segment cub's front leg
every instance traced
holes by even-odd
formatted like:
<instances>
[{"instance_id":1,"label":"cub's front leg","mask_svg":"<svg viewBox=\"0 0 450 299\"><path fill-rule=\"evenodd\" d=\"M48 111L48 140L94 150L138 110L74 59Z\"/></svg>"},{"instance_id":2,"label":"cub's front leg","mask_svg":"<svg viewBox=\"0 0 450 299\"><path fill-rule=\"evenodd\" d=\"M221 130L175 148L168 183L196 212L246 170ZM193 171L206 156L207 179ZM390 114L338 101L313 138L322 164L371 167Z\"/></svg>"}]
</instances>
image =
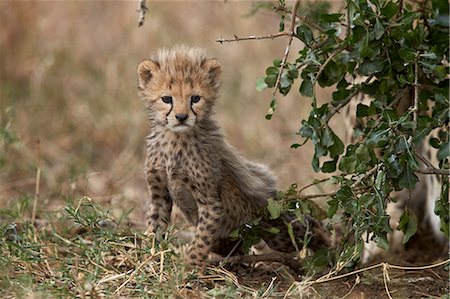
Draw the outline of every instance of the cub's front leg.
<instances>
[{"instance_id":1,"label":"cub's front leg","mask_svg":"<svg viewBox=\"0 0 450 299\"><path fill-rule=\"evenodd\" d=\"M221 229L224 218L224 210L222 204L217 196L200 196L197 201L198 207L198 221L196 226L194 239L187 250L187 259L190 264L200 267L201 272L205 266L207 258L213 246L221 236Z\"/></svg>"},{"instance_id":2,"label":"cub's front leg","mask_svg":"<svg viewBox=\"0 0 450 299\"><path fill-rule=\"evenodd\" d=\"M172 207L172 201L167 186L167 179L164 172L149 168L146 171L146 178L148 185L149 193L150 193L148 198L146 215L147 225L146 233L155 233L158 238L166 231L170 219Z\"/></svg>"}]
</instances>

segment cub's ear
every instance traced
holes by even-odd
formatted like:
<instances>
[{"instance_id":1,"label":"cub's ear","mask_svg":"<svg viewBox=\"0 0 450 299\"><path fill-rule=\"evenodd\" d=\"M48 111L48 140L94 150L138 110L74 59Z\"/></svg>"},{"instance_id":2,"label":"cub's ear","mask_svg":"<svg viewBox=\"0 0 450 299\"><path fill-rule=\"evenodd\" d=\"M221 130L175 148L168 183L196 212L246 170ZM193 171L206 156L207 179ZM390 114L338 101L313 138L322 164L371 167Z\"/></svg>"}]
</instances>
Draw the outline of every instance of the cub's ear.
<instances>
[{"instance_id":1,"label":"cub's ear","mask_svg":"<svg viewBox=\"0 0 450 299\"><path fill-rule=\"evenodd\" d=\"M159 68L160 67L158 63L154 61L150 60L144 60L139 64L137 69L138 81L138 87L142 89L144 88L147 83L151 80L154 74Z\"/></svg>"},{"instance_id":2,"label":"cub's ear","mask_svg":"<svg viewBox=\"0 0 450 299\"><path fill-rule=\"evenodd\" d=\"M220 85L221 65L218 60L217 60L213 58L209 58L205 60L204 60L201 66L206 71L207 71L212 84L217 89Z\"/></svg>"}]
</instances>

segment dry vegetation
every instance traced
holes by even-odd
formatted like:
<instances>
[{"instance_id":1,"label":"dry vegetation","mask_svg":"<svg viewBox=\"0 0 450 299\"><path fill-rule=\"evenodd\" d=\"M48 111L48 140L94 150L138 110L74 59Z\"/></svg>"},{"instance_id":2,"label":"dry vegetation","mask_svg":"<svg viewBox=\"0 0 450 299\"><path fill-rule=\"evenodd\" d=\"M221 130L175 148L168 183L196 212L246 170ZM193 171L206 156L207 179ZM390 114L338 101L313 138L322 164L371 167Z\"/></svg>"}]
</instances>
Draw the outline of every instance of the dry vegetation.
<instances>
[{"instance_id":1,"label":"dry vegetation","mask_svg":"<svg viewBox=\"0 0 450 299\"><path fill-rule=\"evenodd\" d=\"M275 41L223 44L214 42L219 36L266 33L268 28L276 28L279 20L271 13L262 12L250 17L244 17L252 8L251 2L151 2L144 26L137 28L137 2L24 2L2 1L0 5L0 218L0 288L2 296L34 298L60 297L123 298L131 297L162 298L172 297L183 298L218 297L281 298L285 296L344 296L355 281L339 283L341 292L335 293L332 284L318 291L307 284L294 284L286 295L289 285L300 277L278 266L251 268L237 267L231 272L220 267L212 268L201 280L195 273L185 270L180 252L174 247L170 233L160 244L146 244L142 241L143 205L146 193L143 177L143 140L147 130L143 105L137 97L135 69L139 61L160 47L183 43L204 47L223 63L223 94L217 107L217 116L230 142L248 157L268 164L280 178L280 187L284 189L295 181L304 186L314 176L309 166L309 147L295 151L288 148L296 139L295 131L309 104L294 98L294 94L284 98L275 118L269 123L264 118L271 95L270 91L256 92L255 83L271 60L284 52L284 43ZM444 294L448 289L443 281L448 274L442 270L420 276L426 282L439 281L441 287L420 293ZM370 278L384 288L380 270ZM35 200L36 222L30 225ZM403 274L398 274L399 285L415 283L401 280Z\"/></svg>"}]
</instances>

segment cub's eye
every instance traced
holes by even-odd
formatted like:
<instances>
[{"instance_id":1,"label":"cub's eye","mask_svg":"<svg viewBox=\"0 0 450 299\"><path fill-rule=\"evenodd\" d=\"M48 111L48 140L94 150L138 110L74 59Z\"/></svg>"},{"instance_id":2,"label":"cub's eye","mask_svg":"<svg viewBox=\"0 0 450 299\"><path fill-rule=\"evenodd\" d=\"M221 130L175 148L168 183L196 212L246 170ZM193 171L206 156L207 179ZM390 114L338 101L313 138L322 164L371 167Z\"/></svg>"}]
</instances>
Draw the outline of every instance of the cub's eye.
<instances>
[{"instance_id":1,"label":"cub's eye","mask_svg":"<svg viewBox=\"0 0 450 299\"><path fill-rule=\"evenodd\" d=\"M167 104L171 104L172 102L172 97L170 96L165 96L161 97L162 101Z\"/></svg>"},{"instance_id":2,"label":"cub's eye","mask_svg":"<svg viewBox=\"0 0 450 299\"><path fill-rule=\"evenodd\" d=\"M191 102L194 103L198 103L200 100L202 98L198 95L195 95L191 96Z\"/></svg>"}]
</instances>

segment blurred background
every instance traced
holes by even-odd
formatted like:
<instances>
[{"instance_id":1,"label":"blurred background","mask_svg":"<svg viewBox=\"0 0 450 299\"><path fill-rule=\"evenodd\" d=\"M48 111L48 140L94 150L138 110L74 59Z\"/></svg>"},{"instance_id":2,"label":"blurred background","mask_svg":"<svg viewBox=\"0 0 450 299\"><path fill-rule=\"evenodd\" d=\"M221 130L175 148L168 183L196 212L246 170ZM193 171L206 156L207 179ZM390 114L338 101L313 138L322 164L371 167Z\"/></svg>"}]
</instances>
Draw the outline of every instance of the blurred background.
<instances>
[{"instance_id":1,"label":"blurred background","mask_svg":"<svg viewBox=\"0 0 450 299\"><path fill-rule=\"evenodd\" d=\"M294 182L303 187L316 177L310 167L311 147L306 146L296 150L290 148L290 144L301 141L297 135L301 120L307 116L310 104L309 100L301 98L296 90L285 97L278 95L279 106L271 121L264 119L272 97L272 90L257 92L254 85L275 58L282 58L287 40L283 37L274 40L244 41L237 43L217 43L216 38L276 33L280 18L270 10L264 9L252 14L258 4L250 1L147 1L149 9L144 25L138 29L137 1L110 2L106 1L1 1L0 6L0 191L0 208L6 207L21 199L34 196L37 166L41 168L39 211L59 209L67 199L88 195L96 202L111 208L115 215L131 210L131 217L139 222L143 215L142 207L147 195L146 185L143 178L144 138L148 131L143 104L136 94L136 65L160 47L168 47L182 43L207 48L208 54L222 61L223 69L222 94L216 107L216 115L230 143L249 159L267 164L279 178L279 189L285 189ZM302 45L293 43L293 54ZM329 91L324 90L322 97L328 97Z\"/></svg>"}]
</instances>

